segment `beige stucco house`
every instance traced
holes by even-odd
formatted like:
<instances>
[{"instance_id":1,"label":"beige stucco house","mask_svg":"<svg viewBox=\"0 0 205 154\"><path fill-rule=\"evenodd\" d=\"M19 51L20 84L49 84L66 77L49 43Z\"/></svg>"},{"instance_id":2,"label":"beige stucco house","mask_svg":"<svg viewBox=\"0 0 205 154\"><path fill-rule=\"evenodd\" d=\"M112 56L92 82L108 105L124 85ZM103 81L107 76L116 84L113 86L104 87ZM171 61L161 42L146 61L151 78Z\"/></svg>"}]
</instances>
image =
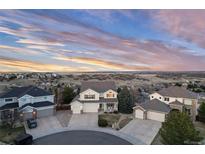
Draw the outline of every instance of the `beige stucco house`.
<instances>
[{"instance_id":1,"label":"beige stucco house","mask_svg":"<svg viewBox=\"0 0 205 154\"><path fill-rule=\"evenodd\" d=\"M71 109L74 114L76 114L94 112L94 113L102 111L103 112L113 112L118 110L118 104L116 88L115 83L112 81L105 81L101 82L91 81L85 81L87 82L82 82L81 87L80 94L74 98L74 99L71 103Z\"/></svg>"},{"instance_id":2,"label":"beige stucco house","mask_svg":"<svg viewBox=\"0 0 205 154\"><path fill-rule=\"evenodd\" d=\"M144 103L140 103L136 105L133 109L134 109L134 116L137 118L144 119L148 119L160 121L162 122L165 121L166 116L169 112L171 110L175 110L184 111L188 113L193 120L195 120L195 116L197 115L197 110L199 106L198 101L198 95L184 88L175 86L170 86L172 87L169 87L153 93L149 95L150 101Z\"/></svg>"}]
</instances>

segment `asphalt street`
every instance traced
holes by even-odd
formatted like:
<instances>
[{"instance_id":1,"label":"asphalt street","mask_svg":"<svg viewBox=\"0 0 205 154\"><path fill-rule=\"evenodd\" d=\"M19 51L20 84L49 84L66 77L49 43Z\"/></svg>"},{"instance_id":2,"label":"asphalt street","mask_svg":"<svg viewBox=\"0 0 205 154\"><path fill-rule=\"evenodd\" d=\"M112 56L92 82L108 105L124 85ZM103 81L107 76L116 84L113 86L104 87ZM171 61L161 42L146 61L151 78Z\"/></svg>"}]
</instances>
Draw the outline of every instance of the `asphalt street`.
<instances>
[{"instance_id":1,"label":"asphalt street","mask_svg":"<svg viewBox=\"0 0 205 154\"><path fill-rule=\"evenodd\" d=\"M71 131L63 132L55 134L50 135L36 139L33 144L36 145L130 145L132 144L123 139L113 135L101 132L93 131L86 131L82 130L82 131L77 130L75 131Z\"/></svg>"}]
</instances>

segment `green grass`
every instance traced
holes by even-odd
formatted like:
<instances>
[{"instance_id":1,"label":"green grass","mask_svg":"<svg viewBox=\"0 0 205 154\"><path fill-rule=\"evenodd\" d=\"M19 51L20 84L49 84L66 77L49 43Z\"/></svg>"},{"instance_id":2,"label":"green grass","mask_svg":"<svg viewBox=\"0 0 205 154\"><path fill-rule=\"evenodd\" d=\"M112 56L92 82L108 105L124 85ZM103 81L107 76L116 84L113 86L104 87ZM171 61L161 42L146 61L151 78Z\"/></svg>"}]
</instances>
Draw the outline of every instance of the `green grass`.
<instances>
[{"instance_id":1,"label":"green grass","mask_svg":"<svg viewBox=\"0 0 205 154\"><path fill-rule=\"evenodd\" d=\"M25 130L23 126L22 127L14 128L10 128L7 126L1 126L0 129L0 141L8 144L13 144L14 139L20 134L25 132Z\"/></svg>"},{"instance_id":2,"label":"green grass","mask_svg":"<svg viewBox=\"0 0 205 154\"><path fill-rule=\"evenodd\" d=\"M120 118L120 115L118 114L114 114L107 113L99 115L99 119L100 118L107 120L108 124L108 126L110 126L111 128L112 124L113 124L118 122Z\"/></svg>"}]
</instances>

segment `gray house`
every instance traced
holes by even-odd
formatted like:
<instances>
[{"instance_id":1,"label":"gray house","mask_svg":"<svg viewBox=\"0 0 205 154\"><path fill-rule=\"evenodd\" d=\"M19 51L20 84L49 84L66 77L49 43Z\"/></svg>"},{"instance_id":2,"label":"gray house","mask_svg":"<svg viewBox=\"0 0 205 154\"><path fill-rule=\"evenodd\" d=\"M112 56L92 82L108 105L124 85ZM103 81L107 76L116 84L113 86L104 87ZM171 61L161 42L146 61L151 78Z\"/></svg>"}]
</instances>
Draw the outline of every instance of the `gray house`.
<instances>
[{"instance_id":1,"label":"gray house","mask_svg":"<svg viewBox=\"0 0 205 154\"><path fill-rule=\"evenodd\" d=\"M5 93L0 95L0 122L9 119L15 119L13 120L20 118L25 119L23 120L30 118L38 118L46 116L53 115L54 109L54 95L42 89L32 86L28 86L26 87L17 87Z\"/></svg>"}]
</instances>

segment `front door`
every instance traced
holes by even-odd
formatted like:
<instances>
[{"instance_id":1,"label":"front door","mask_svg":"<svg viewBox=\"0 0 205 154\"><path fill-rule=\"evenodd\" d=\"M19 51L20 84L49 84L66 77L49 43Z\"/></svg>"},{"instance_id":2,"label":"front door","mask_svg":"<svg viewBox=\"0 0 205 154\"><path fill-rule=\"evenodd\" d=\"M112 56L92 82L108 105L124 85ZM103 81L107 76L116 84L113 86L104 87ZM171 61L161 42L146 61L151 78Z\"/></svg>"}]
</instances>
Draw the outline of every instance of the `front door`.
<instances>
[{"instance_id":1,"label":"front door","mask_svg":"<svg viewBox=\"0 0 205 154\"><path fill-rule=\"evenodd\" d=\"M112 103L108 103L107 106L107 111L109 112L113 112L114 110L114 104Z\"/></svg>"}]
</instances>

